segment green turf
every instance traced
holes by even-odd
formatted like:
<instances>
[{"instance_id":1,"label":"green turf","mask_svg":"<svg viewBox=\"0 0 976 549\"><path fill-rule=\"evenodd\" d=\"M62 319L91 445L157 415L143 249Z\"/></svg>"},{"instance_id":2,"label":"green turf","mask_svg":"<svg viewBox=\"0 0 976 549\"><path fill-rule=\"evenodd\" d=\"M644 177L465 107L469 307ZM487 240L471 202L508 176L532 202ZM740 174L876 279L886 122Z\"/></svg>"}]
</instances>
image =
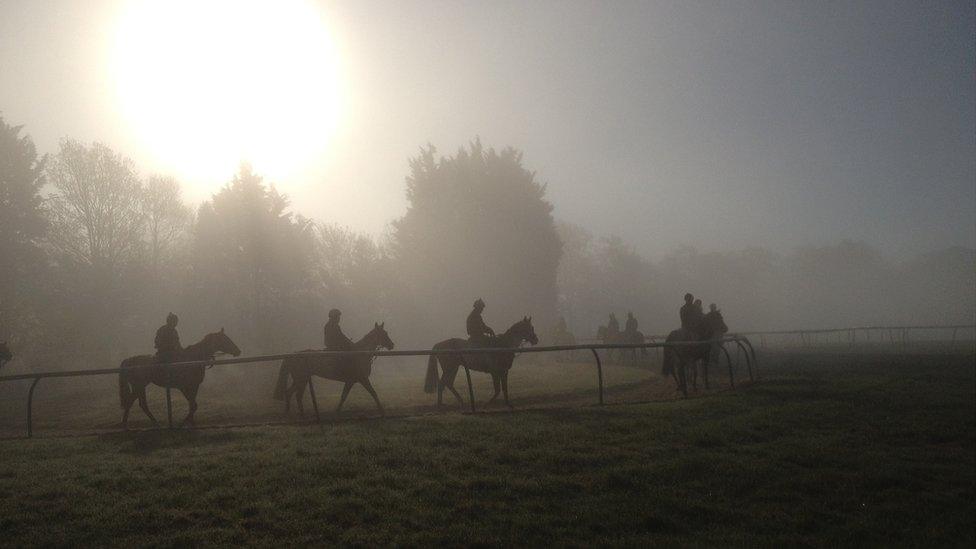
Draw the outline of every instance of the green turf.
<instances>
[{"instance_id":1,"label":"green turf","mask_svg":"<svg viewBox=\"0 0 976 549\"><path fill-rule=\"evenodd\" d=\"M117 433L94 437L2 441L0 452L0 545L36 545L339 544L362 545L646 545L650 543L696 545L880 545L972 546L976 538L973 519L976 446L973 357L969 355L816 355L807 353L766 358L763 381L740 391L681 401L470 415L457 414L297 426L166 432Z\"/></svg>"}]
</instances>

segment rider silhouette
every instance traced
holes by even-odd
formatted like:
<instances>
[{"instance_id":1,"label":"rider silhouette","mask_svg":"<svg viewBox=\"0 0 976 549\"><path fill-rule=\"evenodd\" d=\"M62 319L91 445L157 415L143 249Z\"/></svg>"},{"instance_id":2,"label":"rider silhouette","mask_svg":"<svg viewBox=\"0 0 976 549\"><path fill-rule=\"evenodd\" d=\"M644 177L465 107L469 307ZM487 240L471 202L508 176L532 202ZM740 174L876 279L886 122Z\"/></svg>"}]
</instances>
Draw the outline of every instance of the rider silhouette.
<instances>
[{"instance_id":1,"label":"rider silhouette","mask_svg":"<svg viewBox=\"0 0 976 549\"><path fill-rule=\"evenodd\" d=\"M619 323L614 313L610 313L609 317L608 326L608 332L612 334L620 332Z\"/></svg>"},{"instance_id":2,"label":"rider silhouette","mask_svg":"<svg viewBox=\"0 0 976 549\"><path fill-rule=\"evenodd\" d=\"M485 347L491 344L495 336L494 330L485 324L481 314L485 307L484 301L479 298L474 302L472 311L468 316L466 322L466 327L469 339L473 347Z\"/></svg>"},{"instance_id":3,"label":"rider silhouette","mask_svg":"<svg viewBox=\"0 0 976 549\"><path fill-rule=\"evenodd\" d=\"M684 329L697 331L700 327L703 316L700 306L696 306L694 296L690 293L686 293L684 297L685 303L680 310L681 327ZM700 304L700 300L697 302Z\"/></svg>"},{"instance_id":4,"label":"rider silhouette","mask_svg":"<svg viewBox=\"0 0 976 549\"><path fill-rule=\"evenodd\" d=\"M638 322L634 316L632 312L628 312L628 317L625 323L625 332L629 334L637 333L638 329Z\"/></svg>"},{"instance_id":5,"label":"rider silhouette","mask_svg":"<svg viewBox=\"0 0 976 549\"><path fill-rule=\"evenodd\" d=\"M325 325L323 330L325 347L330 350L352 350L352 341L343 333L339 324L340 323L341 311L333 307L328 314L329 320Z\"/></svg>"},{"instance_id":6,"label":"rider silhouette","mask_svg":"<svg viewBox=\"0 0 976 549\"><path fill-rule=\"evenodd\" d=\"M183 349L181 345L179 335L176 329L178 322L178 318L174 313L170 312L167 316L165 325L161 326L156 332L154 344L156 351L155 357L157 362L168 363L176 362Z\"/></svg>"}]
</instances>

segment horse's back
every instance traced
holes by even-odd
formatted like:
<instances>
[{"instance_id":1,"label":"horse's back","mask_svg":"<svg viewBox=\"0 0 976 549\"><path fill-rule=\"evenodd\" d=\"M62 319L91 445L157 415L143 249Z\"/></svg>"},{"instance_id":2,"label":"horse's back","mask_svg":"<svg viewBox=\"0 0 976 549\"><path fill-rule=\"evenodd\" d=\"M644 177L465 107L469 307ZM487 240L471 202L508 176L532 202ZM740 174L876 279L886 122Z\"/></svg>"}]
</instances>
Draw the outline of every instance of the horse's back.
<instances>
[{"instance_id":1,"label":"horse's back","mask_svg":"<svg viewBox=\"0 0 976 549\"><path fill-rule=\"evenodd\" d=\"M143 365L152 364L155 360L154 355L136 355L122 360L119 368L124 368Z\"/></svg>"},{"instance_id":2,"label":"horse's back","mask_svg":"<svg viewBox=\"0 0 976 549\"><path fill-rule=\"evenodd\" d=\"M437 343L432 347L433 350L452 349L463 349L468 348L468 340L460 338L450 338Z\"/></svg>"}]
</instances>

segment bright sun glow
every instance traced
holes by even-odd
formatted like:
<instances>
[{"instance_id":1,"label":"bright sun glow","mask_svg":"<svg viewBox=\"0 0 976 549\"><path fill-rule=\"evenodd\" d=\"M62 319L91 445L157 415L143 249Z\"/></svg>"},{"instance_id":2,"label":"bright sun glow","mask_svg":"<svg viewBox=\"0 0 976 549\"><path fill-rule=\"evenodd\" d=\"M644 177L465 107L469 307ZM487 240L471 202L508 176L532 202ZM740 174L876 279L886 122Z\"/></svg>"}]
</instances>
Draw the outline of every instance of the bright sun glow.
<instances>
[{"instance_id":1,"label":"bright sun glow","mask_svg":"<svg viewBox=\"0 0 976 549\"><path fill-rule=\"evenodd\" d=\"M133 131L153 158L172 174L211 188L228 180L242 160L250 162L259 173L275 178L288 178L324 155L330 138L337 126L342 102L335 49L317 7L305 0L198 0L132 1L121 13L113 50L112 66L120 105Z\"/></svg>"}]
</instances>

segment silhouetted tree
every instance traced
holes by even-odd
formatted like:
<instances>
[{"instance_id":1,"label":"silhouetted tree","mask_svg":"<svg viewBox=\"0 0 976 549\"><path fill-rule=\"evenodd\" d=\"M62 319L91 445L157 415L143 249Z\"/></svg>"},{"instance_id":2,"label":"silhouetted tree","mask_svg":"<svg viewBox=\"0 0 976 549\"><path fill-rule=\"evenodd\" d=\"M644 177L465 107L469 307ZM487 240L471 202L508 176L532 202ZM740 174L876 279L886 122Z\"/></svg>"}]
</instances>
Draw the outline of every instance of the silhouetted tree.
<instances>
[{"instance_id":1,"label":"silhouetted tree","mask_svg":"<svg viewBox=\"0 0 976 549\"><path fill-rule=\"evenodd\" d=\"M28 135L21 135L22 126L10 126L0 116L0 339L7 339L19 344L36 326L36 299L40 290L38 284L45 262L41 244L48 227L42 207L41 189L46 183L44 172L46 157L38 157L34 143Z\"/></svg>"},{"instance_id":2,"label":"silhouetted tree","mask_svg":"<svg viewBox=\"0 0 976 549\"><path fill-rule=\"evenodd\" d=\"M538 326L549 326L554 319L557 299L556 274L561 252L561 245L551 213L553 207L545 198L545 185L536 181L534 174L522 167L522 154L511 147L499 152L485 148L477 140L451 157L439 157L432 145L422 149L420 155L410 161L410 174L407 179L408 212L393 224L392 242L398 274L411 289L423 319L433 319L433 327L443 331L463 332L465 318L475 298L482 297L488 302L487 318L501 329L526 314L535 315Z\"/></svg>"},{"instance_id":3,"label":"silhouetted tree","mask_svg":"<svg viewBox=\"0 0 976 549\"><path fill-rule=\"evenodd\" d=\"M174 179L169 177L153 176L146 181L142 196L142 208L145 218L150 266L154 272L159 271L159 263L172 253L175 246L179 244L178 240L185 236L188 227L193 218L192 212L182 201L179 183Z\"/></svg>"},{"instance_id":4,"label":"silhouetted tree","mask_svg":"<svg viewBox=\"0 0 976 549\"><path fill-rule=\"evenodd\" d=\"M234 179L200 207L195 228L192 258L192 278L194 302L200 308L198 317L192 325L203 327L198 322L207 322L211 325L229 324L250 343L265 351L293 350L296 345L308 344L308 340L297 336L303 333L300 320L310 318L309 308L317 305L309 302L306 288L309 284L314 246L313 224L287 211L289 201L273 187L267 187L248 165L242 165Z\"/></svg>"},{"instance_id":5,"label":"silhouetted tree","mask_svg":"<svg viewBox=\"0 0 976 549\"><path fill-rule=\"evenodd\" d=\"M53 222L51 241L63 253L75 260L110 271L141 251L141 238L145 219L141 205L142 190L131 161L99 143L87 146L72 140L62 140L59 152L47 166L47 176L56 191L49 204Z\"/></svg>"}]
</instances>

